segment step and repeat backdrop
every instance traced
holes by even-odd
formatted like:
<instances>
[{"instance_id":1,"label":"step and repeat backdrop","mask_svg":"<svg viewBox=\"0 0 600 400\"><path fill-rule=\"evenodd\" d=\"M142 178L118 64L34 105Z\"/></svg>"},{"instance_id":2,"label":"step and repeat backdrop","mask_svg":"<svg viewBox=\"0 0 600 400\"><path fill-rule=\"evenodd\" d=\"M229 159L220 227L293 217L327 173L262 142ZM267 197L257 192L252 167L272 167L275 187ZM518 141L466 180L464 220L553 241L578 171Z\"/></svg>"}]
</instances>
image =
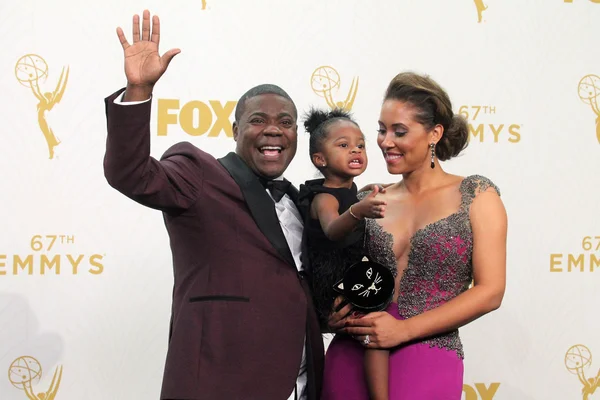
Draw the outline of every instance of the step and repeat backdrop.
<instances>
[{"instance_id":1,"label":"step and repeat backdrop","mask_svg":"<svg viewBox=\"0 0 600 400\"><path fill-rule=\"evenodd\" d=\"M1 235L0 246L0 399L76 400L158 398L168 338L172 283L171 253L161 214L136 204L108 186L102 168L106 136L104 98L125 85L122 50L115 31L121 25L131 43L131 18L146 9L161 17L161 53L175 47L182 49L156 87L152 107L152 156L158 157L175 142L188 141L218 157L234 149L231 127L236 100L250 87L263 83L277 83L292 96L302 114L311 106L327 108L339 105L351 110L367 137L368 169L356 183L393 182L400 178L388 174L376 141L377 121L385 87L397 73L408 70L429 74L449 92L455 112L469 118L469 147L457 158L442 164L448 172L461 175L482 174L499 185L509 218L506 297L500 309L460 329L466 352L463 400L555 400L600 398L600 327L598 315L600 272L600 0L257 0L105 1L92 4L70 0L51 2L25 0L0 3L0 139ZM318 176L308 157L308 135L300 128L298 152L286 175L296 185Z\"/></svg>"}]
</instances>

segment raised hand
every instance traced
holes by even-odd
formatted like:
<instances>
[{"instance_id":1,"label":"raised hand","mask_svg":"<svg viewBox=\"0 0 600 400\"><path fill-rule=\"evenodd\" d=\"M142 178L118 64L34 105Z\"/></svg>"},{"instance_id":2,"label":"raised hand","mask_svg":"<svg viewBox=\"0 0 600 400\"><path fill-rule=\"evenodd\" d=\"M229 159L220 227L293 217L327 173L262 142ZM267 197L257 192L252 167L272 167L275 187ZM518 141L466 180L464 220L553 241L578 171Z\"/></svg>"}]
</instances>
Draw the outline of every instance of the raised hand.
<instances>
[{"instance_id":1,"label":"raised hand","mask_svg":"<svg viewBox=\"0 0 600 400\"><path fill-rule=\"evenodd\" d=\"M359 219L368 218L382 218L384 217L386 202L383 200L376 198L377 194L380 192L380 188L378 185L374 185L371 193L363 199L357 203L352 206L352 211Z\"/></svg>"},{"instance_id":2,"label":"raised hand","mask_svg":"<svg viewBox=\"0 0 600 400\"><path fill-rule=\"evenodd\" d=\"M124 51L125 63L125 72L127 80L127 88L125 98L126 101L147 99L151 93L154 85L164 73L174 56L180 53L180 49L171 49L161 56L159 52L160 30L160 21L158 16L154 15L152 18L152 28L150 21L150 12L144 9L140 35L140 26L139 15L134 15L132 28L133 44L129 44L121 28L117 27L117 34Z\"/></svg>"}]
</instances>

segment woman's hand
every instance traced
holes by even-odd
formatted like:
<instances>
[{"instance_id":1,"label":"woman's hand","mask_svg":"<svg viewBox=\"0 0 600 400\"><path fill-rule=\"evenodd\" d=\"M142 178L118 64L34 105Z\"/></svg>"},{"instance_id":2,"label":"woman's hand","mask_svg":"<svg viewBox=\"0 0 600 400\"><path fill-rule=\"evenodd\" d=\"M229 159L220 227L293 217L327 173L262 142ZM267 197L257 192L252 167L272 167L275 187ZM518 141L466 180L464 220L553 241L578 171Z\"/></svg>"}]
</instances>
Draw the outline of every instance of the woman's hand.
<instances>
[{"instance_id":1,"label":"woman's hand","mask_svg":"<svg viewBox=\"0 0 600 400\"><path fill-rule=\"evenodd\" d=\"M409 341L409 336L405 321L396 319L387 312L374 312L368 314L361 318L351 318L347 319L345 327L340 331L351 335L367 348L377 348L386 349L394 347Z\"/></svg>"}]
</instances>

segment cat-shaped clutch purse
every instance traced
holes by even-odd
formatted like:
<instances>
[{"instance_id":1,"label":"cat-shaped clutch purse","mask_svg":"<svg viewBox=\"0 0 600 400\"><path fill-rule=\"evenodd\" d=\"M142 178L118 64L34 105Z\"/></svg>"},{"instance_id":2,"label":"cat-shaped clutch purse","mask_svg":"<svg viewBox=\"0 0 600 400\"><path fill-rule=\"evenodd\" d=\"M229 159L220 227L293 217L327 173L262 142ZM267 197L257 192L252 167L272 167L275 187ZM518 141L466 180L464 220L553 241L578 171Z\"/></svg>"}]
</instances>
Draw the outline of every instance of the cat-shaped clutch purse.
<instances>
[{"instance_id":1,"label":"cat-shaped clutch purse","mask_svg":"<svg viewBox=\"0 0 600 400\"><path fill-rule=\"evenodd\" d=\"M353 264L347 269L342 279L334 285L334 290L338 293L342 294L353 307L355 311L366 313L371 312L384 310L388 306L392 299L394 293L395 279L390 269L374 261L370 261L366 256L361 261Z\"/></svg>"}]
</instances>

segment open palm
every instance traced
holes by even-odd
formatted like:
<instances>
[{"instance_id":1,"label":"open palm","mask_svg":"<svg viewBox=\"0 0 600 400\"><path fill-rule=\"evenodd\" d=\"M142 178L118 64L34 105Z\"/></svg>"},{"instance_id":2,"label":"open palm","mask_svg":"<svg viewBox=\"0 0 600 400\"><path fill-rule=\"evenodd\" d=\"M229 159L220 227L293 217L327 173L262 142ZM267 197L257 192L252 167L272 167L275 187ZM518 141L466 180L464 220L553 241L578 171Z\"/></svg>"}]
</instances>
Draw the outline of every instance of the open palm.
<instances>
[{"instance_id":1,"label":"open palm","mask_svg":"<svg viewBox=\"0 0 600 400\"><path fill-rule=\"evenodd\" d=\"M128 84L131 86L153 86L164 73L173 57L181 51L178 49L171 49L161 56L159 55L160 25L159 17L154 15L152 19L152 28L150 25L150 12L146 9L143 13L142 29L140 34L139 16L135 15L133 18L132 32L133 36L133 44L129 44L121 28L117 28L117 34L124 51L125 61L125 72Z\"/></svg>"}]
</instances>

